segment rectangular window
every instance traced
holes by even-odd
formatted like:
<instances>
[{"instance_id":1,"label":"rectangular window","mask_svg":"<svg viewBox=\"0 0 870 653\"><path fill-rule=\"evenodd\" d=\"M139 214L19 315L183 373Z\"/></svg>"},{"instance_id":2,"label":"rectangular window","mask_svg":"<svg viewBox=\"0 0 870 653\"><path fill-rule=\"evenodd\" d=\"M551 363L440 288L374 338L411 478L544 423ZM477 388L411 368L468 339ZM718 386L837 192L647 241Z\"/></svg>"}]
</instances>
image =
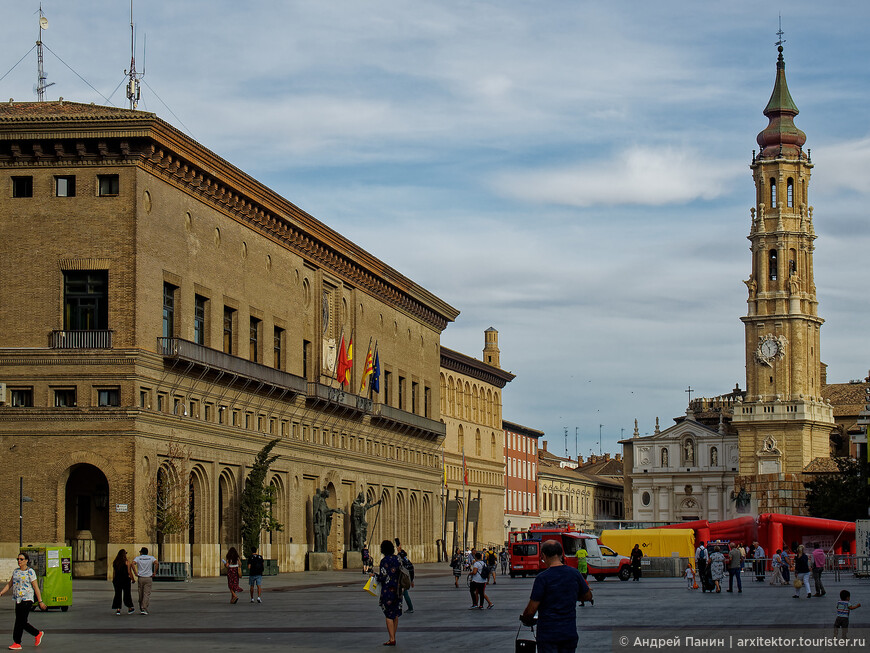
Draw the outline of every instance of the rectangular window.
<instances>
[{"instance_id":1,"label":"rectangular window","mask_svg":"<svg viewBox=\"0 0 870 653\"><path fill-rule=\"evenodd\" d=\"M431 406L431 388L425 385L424 390L424 395L423 414L425 418L430 418Z\"/></svg>"},{"instance_id":2,"label":"rectangular window","mask_svg":"<svg viewBox=\"0 0 870 653\"><path fill-rule=\"evenodd\" d=\"M383 403L390 405L391 398L392 382L392 373L388 371L384 371Z\"/></svg>"},{"instance_id":3,"label":"rectangular window","mask_svg":"<svg viewBox=\"0 0 870 653\"><path fill-rule=\"evenodd\" d=\"M418 399L418 383L412 381L411 386L411 397L410 412L417 413L418 411L417 403Z\"/></svg>"},{"instance_id":4,"label":"rectangular window","mask_svg":"<svg viewBox=\"0 0 870 653\"><path fill-rule=\"evenodd\" d=\"M175 336L175 323L174 319L175 305L175 295L177 287L164 281L163 288L163 302L162 325L162 334L164 338L171 338Z\"/></svg>"},{"instance_id":5,"label":"rectangular window","mask_svg":"<svg viewBox=\"0 0 870 653\"><path fill-rule=\"evenodd\" d=\"M304 379L309 379L311 360L311 342L303 339L303 350L302 354L303 358L302 362L303 364L302 375Z\"/></svg>"},{"instance_id":6,"label":"rectangular window","mask_svg":"<svg viewBox=\"0 0 870 653\"><path fill-rule=\"evenodd\" d=\"M55 176L55 193L57 197L73 197L76 195L75 186L75 176Z\"/></svg>"},{"instance_id":7,"label":"rectangular window","mask_svg":"<svg viewBox=\"0 0 870 653\"><path fill-rule=\"evenodd\" d=\"M64 271L64 330L104 330L108 328L108 271Z\"/></svg>"},{"instance_id":8,"label":"rectangular window","mask_svg":"<svg viewBox=\"0 0 870 653\"><path fill-rule=\"evenodd\" d=\"M234 309L224 306L223 323L223 349L224 353L232 355L234 351L233 343L234 339L234 324L236 311Z\"/></svg>"},{"instance_id":9,"label":"rectangular window","mask_svg":"<svg viewBox=\"0 0 870 653\"><path fill-rule=\"evenodd\" d=\"M33 197L33 180L32 176L12 176L12 196L16 198Z\"/></svg>"},{"instance_id":10,"label":"rectangular window","mask_svg":"<svg viewBox=\"0 0 870 653\"><path fill-rule=\"evenodd\" d=\"M139 407L144 409L149 407L148 404L148 396L149 394L147 390L140 390L139 397Z\"/></svg>"},{"instance_id":11,"label":"rectangular window","mask_svg":"<svg viewBox=\"0 0 870 653\"><path fill-rule=\"evenodd\" d=\"M251 317L250 320L249 338L250 352L249 356L251 361L256 363L260 362L262 357L260 353L259 345L260 341L260 332L261 320Z\"/></svg>"},{"instance_id":12,"label":"rectangular window","mask_svg":"<svg viewBox=\"0 0 870 653\"><path fill-rule=\"evenodd\" d=\"M226 424L227 412L227 406L221 405L218 409L218 424Z\"/></svg>"},{"instance_id":13,"label":"rectangular window","mask_svg":"<svg viewBox=\"0 0 870 653\"><path fill-rule=\"evenodd\" d=\"M112 388L108 389L98 389L98 406L120 406L120 390L117 388Z\"/></svg>"},{"instance_id":14,"label":"rectangular window","mask_svg":"<svg viewBox=\"0 0 870 653\"><path fill-rule=\"evenodd\" d=\"M18 390L9 390L9 406L19 406L26 408L33 406L33 388L19 388Z\"/></svg>"},{"instance_id":15,"label":"rectangular window","mask_svg":"<svg viewBox=\"0 0 870 653\"><path fill-rule=\"evenodd\" d=\"M117 196L119 193L119 176L115 174L116 175L98 175L98 186L99 196Z\"/></svg>"},{"instance_id":16,"label":"rectangular window","mask_svg":"<svg viewBox=\"0 0 870 653\"><path fill-rule=\"evenodd\" d=\"M282 357L283 346L284 330L278 327L274 327L273 336L273 364L275 368L280 370L284 368Z\"/></svg>"},{"instance_id":17,"label":"rectangular window","mask_svg":"<svg viewBox=\"0 0 870 653\"><path fill-rule=\"evenodd\" d=\"M206 321L206 310L208 299L200 295L195 295L194 310L194 343L201 345L205 345Z\"/></svg>"},{"instance_id":18,"label":"rectangular window","mask_svg":"<svg viewBox=\"0 0 870 653\"><path fill-rule=\"evenodd\" d=\"M398 399L397 408L404 409L405 380L404 377L399 376L398 381Z\"/></svg>"},{"instance_id":19,"label":"rectangular window","mask_svg":"<svg viewBox=\"0 0 870 653\"><path fill-rule=\"evenodd\" d=\"M212 413L213 405L207 403L204 407L204 420L208 422L212 422Z\"/></svg>"},{"instance_id":20,"label":"rectangular window","mask_svg":"<svg viewBox=\"0 0 870 653\"><path fill-rule=\"evenodd\" d=\"M157 397L157 408L158 412L164 412L166 405L166 394L159 393Z\"/></svg>"},{"instance_id":21,"label":"rectangular window","mask_svg":"<svg viewBox=\"0 0 870 653\"><path fill-rule=\"evenodd\" d=\"M76 390L73 388L68 388L64 389L54 389L54 403L55 407L74 407L77 405L76 398Z\"/></svg>"}]
</instances>

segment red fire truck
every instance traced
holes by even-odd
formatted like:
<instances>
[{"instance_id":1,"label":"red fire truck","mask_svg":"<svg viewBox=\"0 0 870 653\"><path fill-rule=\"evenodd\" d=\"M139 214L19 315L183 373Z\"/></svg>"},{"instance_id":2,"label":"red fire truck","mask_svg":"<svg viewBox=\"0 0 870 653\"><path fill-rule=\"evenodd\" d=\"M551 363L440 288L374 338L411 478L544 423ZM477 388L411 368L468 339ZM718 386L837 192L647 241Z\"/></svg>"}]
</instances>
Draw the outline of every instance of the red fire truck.
<instances>
[{"instance_id":1,"label":"red fire truck","mask_svg":"<svg viewBox=\"0 0 870 653\"><path fill-rule=\"evenodd\" d=\"M509 573L512 578L521 575L536 574L545 568L545 562L541 552L541 545L544 541L553 539L561 542L565 555L565 563L576 568L577 564L576 552L581 548L586 550L588 574L600 582L611 576L616 576L623 581L627 581L631 576L630 559L620 555L601 543L596 536L580 532L572 524L559 523L533 524L528 531L517 531L509 533Z\"/></svg>"}]
</instances>

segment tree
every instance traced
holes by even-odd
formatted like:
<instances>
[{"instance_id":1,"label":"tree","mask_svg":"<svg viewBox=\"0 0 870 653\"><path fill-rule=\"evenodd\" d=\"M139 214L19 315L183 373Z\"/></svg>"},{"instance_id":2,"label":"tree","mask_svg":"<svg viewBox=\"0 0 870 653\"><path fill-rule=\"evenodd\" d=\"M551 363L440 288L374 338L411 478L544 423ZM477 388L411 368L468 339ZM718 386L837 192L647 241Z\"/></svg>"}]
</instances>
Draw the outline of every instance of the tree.
<instances>
[{"instance_id":1,"label":"tree","mask_svg":"<svg viewBox=\"0 0 870 653\"><path fill-rule=\"evenodd\" d=\"M268 456L274 446L279 442L280 438L276 438L265 445L256 456L254 464L246 479L241 499L241 511L243 556L248 558L255 547L259 548L261 531L273 532L283 530L283 526L274 518L271 508L275 498L275 488L265 483L267 473L271 465L279 456Z\"/></svg>"},{"instance_id":2,"label":"tree","mask_svg":"<svg viewBox=\"0 0 870 653\"><path fill-rule=\"evenodd\" d=\"M168 443L166 458L160 465L148 485L146 506L144 510L149 527L158 547L158 558L162 558L162 549L166 537L183 532L188 528L194 517L193 509L189 501L189 484L190 450L174 439Z\"/></svg>"},{"instance_id":3,"label":"tree","mask_svg":"<svg viewBox=\"0 0 870 653\"><path fill-rule=\"evenodd\" d=\"M810 516L847 521L867 518L870 505L870 486L868 486L868 462L846 457L838 457L833 459L839 471L819 475L815 480L804 484L807 490L806 503Z\"/></svg>"}]
</instances>

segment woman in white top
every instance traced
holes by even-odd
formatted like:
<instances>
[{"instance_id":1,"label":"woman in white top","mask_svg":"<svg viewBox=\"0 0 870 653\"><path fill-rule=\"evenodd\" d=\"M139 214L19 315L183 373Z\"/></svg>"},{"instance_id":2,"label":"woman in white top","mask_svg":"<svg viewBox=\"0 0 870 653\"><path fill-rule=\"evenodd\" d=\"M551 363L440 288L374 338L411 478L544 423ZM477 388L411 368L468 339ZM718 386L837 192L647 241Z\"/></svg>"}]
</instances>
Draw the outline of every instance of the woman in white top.
<instances>
[{"instance_id":1,"label":"woman in white top","mask_svg":"<svg viewBox=\"0 0 870 653\"><path fill-rule=\"evenodd\" d=\"M28 623L28 616L31 610L35 597L41 610L47 610L46 606L42 601L35 571L28 566L29 556L26 552L22 552L17 555L18 569L14 570L11 579L0 592L0 597L12 588L12 594L16 602L15 613L15 622L13 634L13 643L8 649L20 651L23 632L27 632L35 637L35 646L39 646L44 634Z\"/></svg>"},{"instance_id":2,"label":"woman in white top","mask_svg":"<svg viewBox=\"0 0 870 653\"><path fill-rule=\"evenodd\" d=\"M231 593L231 598L230 603L235 604L238 600L237 592L238 593L243 591L239 584L240 561L240 557L235 547L231 547L228 552L226 558L223 562L227 571L227 579L228 587Z\"/></svg>"}]
</instances>

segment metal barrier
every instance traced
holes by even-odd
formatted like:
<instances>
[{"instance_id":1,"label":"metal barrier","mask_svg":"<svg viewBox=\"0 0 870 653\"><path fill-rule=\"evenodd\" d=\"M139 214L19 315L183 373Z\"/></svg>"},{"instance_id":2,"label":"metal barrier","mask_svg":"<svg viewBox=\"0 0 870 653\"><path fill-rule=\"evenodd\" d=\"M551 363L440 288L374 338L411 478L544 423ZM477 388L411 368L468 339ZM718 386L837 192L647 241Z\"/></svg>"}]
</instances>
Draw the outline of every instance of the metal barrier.
<instances>
[{"instance_id":1,"label":"metal barrier","mask_svg":"<svg viewBox=\"0 0 870 653\"><path fill-rule=\"evenodd\" d=\"M190 581L190 570L189 563L185 562L170 562L160 561L157 570L154 574L154 579L158 581Z\"/></svg>"}]
</instances>

